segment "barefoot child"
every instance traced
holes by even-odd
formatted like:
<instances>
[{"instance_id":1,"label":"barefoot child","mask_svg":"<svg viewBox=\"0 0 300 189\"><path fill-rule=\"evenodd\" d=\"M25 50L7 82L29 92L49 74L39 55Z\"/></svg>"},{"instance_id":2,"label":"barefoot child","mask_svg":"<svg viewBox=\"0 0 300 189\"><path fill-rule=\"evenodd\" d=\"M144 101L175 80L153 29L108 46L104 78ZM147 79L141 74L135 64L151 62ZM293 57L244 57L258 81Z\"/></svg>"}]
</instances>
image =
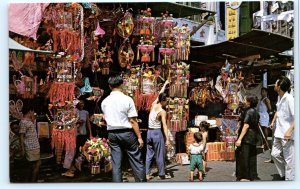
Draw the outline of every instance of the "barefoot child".
<instances>
[{"instance_id":1,"label":"barefoot child","mask_svg":"<svg viewBox=\"0 0 300 189\"><path fill-rule=\"evenodd\" d=\"M203 138L203 142L204 150L202 159L203 163L203 174L206 174L206 170L207 164L206 159L206 155L208 151L207 143L208 141L208 131L210 124L208 122L204 121L203 120L200 124L200 133L201 133Z\"/></svg>"},{"instance_id":2,"label":"barefoot child","mask_svg":"<svg viewBox=\"0 0 300 189\"><path fill-rule=\"evenodd\" d=\"M189 149L190 159L190 181L193 181L194 177L194 172L196 167L199 173L199 181L203 181L202 172L203 167L202 160L203 155L204 147L203 141L202 134L198 132L196 133L194 133L194 143L189 146L188 151Z\"/></svg>"}]
</instances>

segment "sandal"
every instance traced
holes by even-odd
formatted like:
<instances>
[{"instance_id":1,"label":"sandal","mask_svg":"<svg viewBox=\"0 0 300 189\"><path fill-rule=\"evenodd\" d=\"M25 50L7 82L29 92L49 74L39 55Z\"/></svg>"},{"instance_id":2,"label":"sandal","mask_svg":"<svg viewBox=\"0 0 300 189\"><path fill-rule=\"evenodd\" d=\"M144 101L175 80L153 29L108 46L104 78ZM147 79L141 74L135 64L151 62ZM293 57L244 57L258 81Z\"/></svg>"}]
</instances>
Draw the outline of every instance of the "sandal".
<instances>
[{"instance_id":1,"label":"sandal","mask_svg":"<svg viewBox=\"0 0 300 189\"><path fill-rule=\"evenodd\" d=\"M61 174L62 176L71 177L71 178L74 177L74 173L72 171L68 171L66 172Z\"/></svg>"},{"instance_id":2,"label":"sandal","mask_svg":"<svg viewBox=\"0 0 300 189\"><path fill-rule=\"evenodd\" d=\"M150 180L153 179L153 176L149 175L146 175L147 182L148 181Z\"/></svg>"},{"instance_id":3,"label":"sandal","mask_svg":"<svg viewBox=\"0 0 300 189\"><path fill-rule=\"evenodd\" d=\"M162 180L167 179L171 179L172 178L171 175L165 174L167 175L162 176L158 176L158 178Z\"/></svg>"}]
</instances>

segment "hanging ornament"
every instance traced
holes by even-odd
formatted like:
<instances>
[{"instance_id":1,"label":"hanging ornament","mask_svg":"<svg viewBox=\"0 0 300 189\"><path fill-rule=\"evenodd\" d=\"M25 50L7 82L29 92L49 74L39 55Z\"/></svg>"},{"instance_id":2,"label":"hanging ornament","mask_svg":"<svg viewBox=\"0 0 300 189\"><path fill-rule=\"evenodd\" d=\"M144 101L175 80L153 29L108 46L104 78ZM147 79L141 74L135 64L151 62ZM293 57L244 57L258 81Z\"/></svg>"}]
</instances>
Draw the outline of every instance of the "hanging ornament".
<instances>
[{"instance_id":1,"label":"hanging ornament","mask_svg":"<svg viewBox=\"0 0 300 189\"><path fill-rule=\"evenodd\" d=\"M155 31L154 32L155 18L153 17L151 17L151 9L149 8L146 10L142 10L140 16L138 16L137 21L137 31L139 35L154 35Z\"/></svg>"},{"instance_id":2,"label":"hanging ornament","mask_svg":"<svg viewBox=\"0 0 300 189\"><path fill-rule=\"evenodd\" d=\"M127 67L130 69L131 65L132 61L133 63L134 57L134 53L128 40L127 41L123 43L120 47L118 51L118 58L119 64L122 68Z\"/></svg>"},{"instance_id":3,"label":"hanging ornament","mask_svg":"<svg viewBox=\"0 0 300 189\"><path fill-rule=\"evenodd\" d=\"M101 28L99 22L97 22L97 26L95 32L94 30L94 35L97 36L99 36L99 34L102 38L104 36L106 32Z\"/></svg>"},{"instance_id":4,"label":"hanging ornament","mask_svg":"<svg viewBox=\"0 0 300 189\"><path fill-rule=\"evenodd\" d=\"M125 12L124 17L119 20L117 24L116 30L119 36L121 36L123 38L128 38L132 33L134 28L134 24L132 14L130 12L126 11L126 14Z\"/></svg>"}]
</instances>

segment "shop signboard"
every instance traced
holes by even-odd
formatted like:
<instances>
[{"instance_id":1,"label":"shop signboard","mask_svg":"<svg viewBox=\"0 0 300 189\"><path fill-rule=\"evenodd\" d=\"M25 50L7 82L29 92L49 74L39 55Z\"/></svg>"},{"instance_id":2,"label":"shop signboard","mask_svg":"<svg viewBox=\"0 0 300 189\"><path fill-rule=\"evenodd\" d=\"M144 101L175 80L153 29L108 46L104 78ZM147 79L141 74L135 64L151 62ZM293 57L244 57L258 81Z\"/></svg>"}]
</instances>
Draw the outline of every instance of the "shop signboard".
<instances>
[{"instance_id":1,"label":"shop signboard","mask_svg":"<svg viewBox=\"0 0 300 189\"><path fill-rule=\"evenodd\" d=\"M227 41L238 37L239 35L239 7L241 2L227 2L225 7L226 17L226 21L225 25L226 29L225 28L226 34Z\"/></svg>"}]
</instances>

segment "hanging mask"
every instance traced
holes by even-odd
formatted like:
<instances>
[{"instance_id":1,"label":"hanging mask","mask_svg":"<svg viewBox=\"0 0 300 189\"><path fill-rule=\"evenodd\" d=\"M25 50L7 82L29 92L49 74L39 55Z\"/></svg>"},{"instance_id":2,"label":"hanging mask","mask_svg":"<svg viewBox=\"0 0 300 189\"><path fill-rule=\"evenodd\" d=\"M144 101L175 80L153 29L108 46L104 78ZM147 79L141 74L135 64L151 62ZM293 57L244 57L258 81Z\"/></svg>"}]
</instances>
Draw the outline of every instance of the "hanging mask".
<instances>
[{"instance_id":1,"label":"hanging mask","mask_svg":"<svg viewBox=\"0 0 300 189\"><path fill-rule=\"evenodd\" d=\"M127 38L132 34L134 27L133 18L131 13L127 12L126 12L123 18L120 19L117 24L116 30L119 36L121 36L123 38Z\"/></svg>"}]
</instances>

